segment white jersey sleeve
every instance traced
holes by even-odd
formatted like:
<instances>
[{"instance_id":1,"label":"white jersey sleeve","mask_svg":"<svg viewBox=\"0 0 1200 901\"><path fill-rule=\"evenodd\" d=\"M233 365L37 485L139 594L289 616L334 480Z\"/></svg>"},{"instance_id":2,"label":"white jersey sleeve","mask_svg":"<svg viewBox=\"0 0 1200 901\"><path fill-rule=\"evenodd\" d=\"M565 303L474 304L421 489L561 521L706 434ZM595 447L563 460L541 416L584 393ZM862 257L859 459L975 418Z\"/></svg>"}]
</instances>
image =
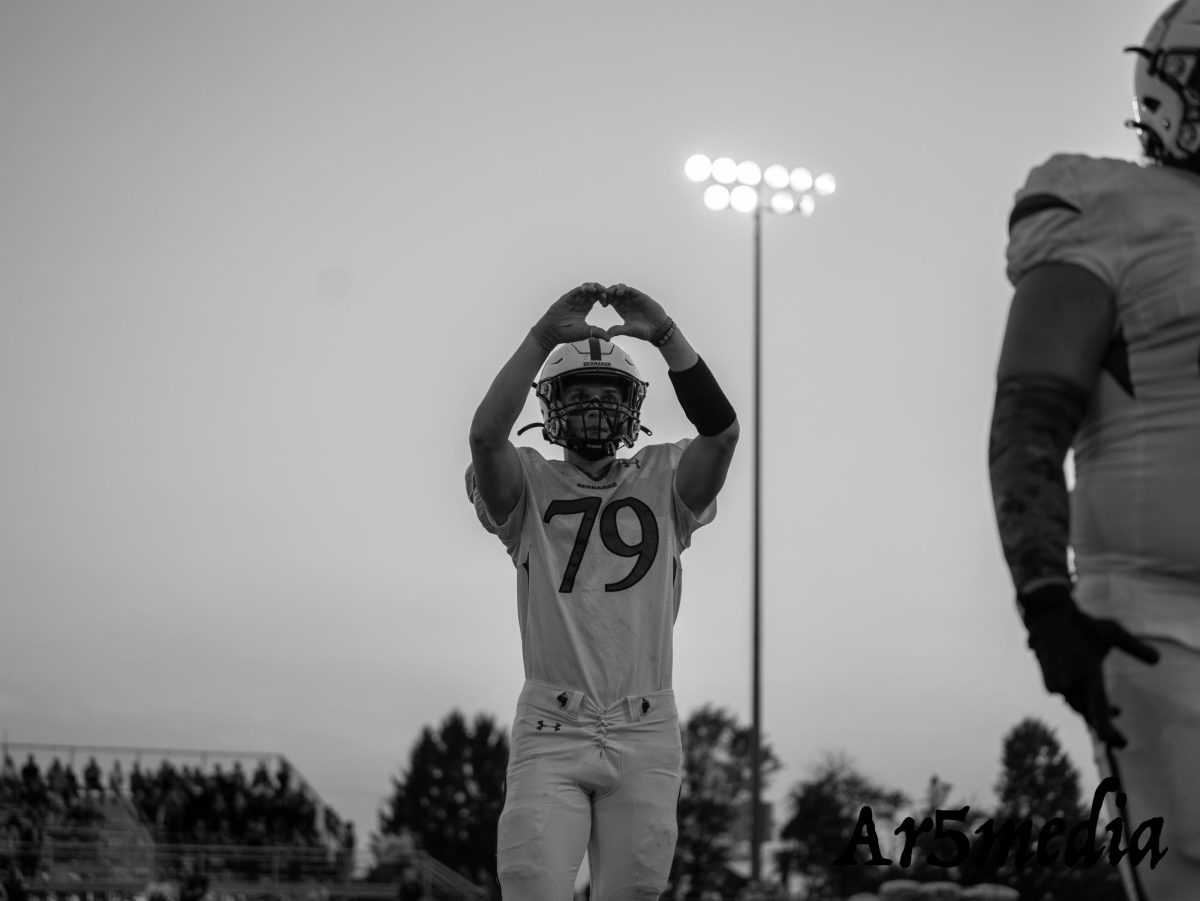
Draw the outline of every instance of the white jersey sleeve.
<instances>
[{"instance_id":1,"label":"white jersey sleeve","mask_svg":"<svg viewBox=\"0 0 1200 901\"><path fill-rule=\"evenodd\" d=\"M523 520L527 495L527 478L523 475L522 492L517 502L504 523L497 524L487 507L477 486L474 482L473 465L469 465L467 470L470 481L469 495L478 519L485 530L497 536L514 555L516 551L515 537L519 537L520 527Z\"/></svg>"}]
</instances>

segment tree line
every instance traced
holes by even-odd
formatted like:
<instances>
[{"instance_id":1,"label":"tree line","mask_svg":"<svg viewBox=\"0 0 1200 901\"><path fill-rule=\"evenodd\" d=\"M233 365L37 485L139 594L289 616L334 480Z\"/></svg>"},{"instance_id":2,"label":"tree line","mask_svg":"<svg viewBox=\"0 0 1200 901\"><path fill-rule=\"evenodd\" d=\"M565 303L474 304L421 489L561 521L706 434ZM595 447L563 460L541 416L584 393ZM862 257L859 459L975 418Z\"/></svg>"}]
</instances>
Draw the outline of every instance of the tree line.
<instances>
[{"instance_id":1,"label":"tree line","mask_svg":"<svg viewBox=\"0 0 1200 901\"><path fill-rule=\"evenodd\" d=\"M875 890L887 880L951 881L966 885L991 882L1015 887L1027 901L1123 901L1120 877L1106 856L1065 855L1065 834L1050 821L1071 827L1093 817L1093 792L1084 797L1078 772L1049 726L1028 717L1003 736L995 807L971 806L953 798L953 786L934 773L918 799L868 777L845 753L830 753L788 791L772 854L780 883L767 891L800 882L806 899L832 901ZM480 713L471 723L456 709L436 726L424 726L379 813L378 829L370 841L374 864L369 879L397 879L408 852L423 851L500 898L496 877L496 835L508 756L508 736L491 717ZM746 848L751 792L751 730L723 709L706 704L681 723L684 758L683 783L678 806L679 837L666 898L681 901L745 897L747 880L730 865ZM1105 833L1106 815L1074 831L1088 830L1096 848L1115 841L1115 832ZM761 751L764 789L781 767L776 754L764 740Z\"/></svg>"}]
</instances>

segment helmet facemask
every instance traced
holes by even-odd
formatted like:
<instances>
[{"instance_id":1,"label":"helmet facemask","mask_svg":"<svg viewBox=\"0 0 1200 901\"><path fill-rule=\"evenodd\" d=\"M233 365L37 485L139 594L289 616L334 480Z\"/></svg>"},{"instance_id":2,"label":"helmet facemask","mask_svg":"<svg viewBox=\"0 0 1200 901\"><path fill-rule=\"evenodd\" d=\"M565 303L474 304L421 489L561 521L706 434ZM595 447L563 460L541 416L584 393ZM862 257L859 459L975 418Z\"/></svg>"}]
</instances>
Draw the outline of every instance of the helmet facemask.
<instances>
[{"instance_id":1,"label":"helmet facemask","mask_svg":"<svg viewBox=\"0 0 1200 901\"><path fill-rule=\"evenodd\" d=\"M586 459L592 460L614 455L620 446L633 447L640 429L640 408L645 395L645 383L622 371L584 371L570 372L544 379L537 385L537 394L544 410L543 433L545 438L552 443L568 448ZM605 397L577 397L575 390L582 381L601 388Z\"/></svg>"}]
</instances>

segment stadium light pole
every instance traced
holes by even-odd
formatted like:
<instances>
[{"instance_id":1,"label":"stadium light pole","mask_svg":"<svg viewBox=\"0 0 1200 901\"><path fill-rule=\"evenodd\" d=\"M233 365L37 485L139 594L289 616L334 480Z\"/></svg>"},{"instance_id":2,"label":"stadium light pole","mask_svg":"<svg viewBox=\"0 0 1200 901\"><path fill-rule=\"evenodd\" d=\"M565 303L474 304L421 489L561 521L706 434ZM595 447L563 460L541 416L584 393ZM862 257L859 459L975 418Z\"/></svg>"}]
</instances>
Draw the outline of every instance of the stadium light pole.
<instances>
[{"instance_id":1,"label":"stadium light pole","mask_svg":"<svg viewBox=\"0 0 1200 901\"><path fill-rule=\"evenodd\" d=\"M816 210L816 197L832 195L836 189L836 180L830 172L815 176L805 167L788 168L775 163L764 169L749 159L738 163L728 157L711 158L696 153L685 162L685 174L691 181L705 185L704 204L716 212L732 207L736 212L753 214L753 463L752 470L753 492L752 659L751 824L750 850L751 880L757 884L761 879L761 848L763 837L761 802L762 785L761 734L761 582L762 564L761 541L762 526L761 507L761 344L762 328L761 295L762 245L761 236L763 211L785 215L798 213L808 219Z\"/></svg>"}]
</instances>

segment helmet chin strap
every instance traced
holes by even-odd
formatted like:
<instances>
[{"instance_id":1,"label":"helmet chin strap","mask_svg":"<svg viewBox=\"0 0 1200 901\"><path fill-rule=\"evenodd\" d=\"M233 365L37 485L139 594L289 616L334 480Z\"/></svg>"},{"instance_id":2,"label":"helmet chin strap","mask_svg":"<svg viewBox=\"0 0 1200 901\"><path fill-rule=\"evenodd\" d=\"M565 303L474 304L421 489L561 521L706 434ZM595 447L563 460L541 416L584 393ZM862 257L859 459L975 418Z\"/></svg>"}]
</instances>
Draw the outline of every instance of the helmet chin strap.
<instances>
[{"instance_id":1,"label":"helmet chin strap","mask_svg":"<svg viewBox=\"0 0 1200 901\"><path fill-rule=\"evenodd\" d=\"M564 445L570 450L578 454L585 459L591 461L602 459L614 455L616 448L615 446L616 442L604 442L602 446L588 445L580 446Z\"/></svg>"},{"instance_id":2,"label":"helmet chin strap","mask_svg":"<svg viewBox=\"0 0 1200 901\"><path fill-rule=\"evenodd\" d=\"M558 444L578 454L586 459L593 460L613 455L616 451L621 442L616 440L604 441L599 446L593 441L590 446L584 443L585 439L568 439L557 441L552 441L542 422L533 422L522 427L517 431L518 435L535 428L542 428L544 439L551 443ZM649 429L642 427L642 431L651 434Z\"/></svg>"}]
</instances>

